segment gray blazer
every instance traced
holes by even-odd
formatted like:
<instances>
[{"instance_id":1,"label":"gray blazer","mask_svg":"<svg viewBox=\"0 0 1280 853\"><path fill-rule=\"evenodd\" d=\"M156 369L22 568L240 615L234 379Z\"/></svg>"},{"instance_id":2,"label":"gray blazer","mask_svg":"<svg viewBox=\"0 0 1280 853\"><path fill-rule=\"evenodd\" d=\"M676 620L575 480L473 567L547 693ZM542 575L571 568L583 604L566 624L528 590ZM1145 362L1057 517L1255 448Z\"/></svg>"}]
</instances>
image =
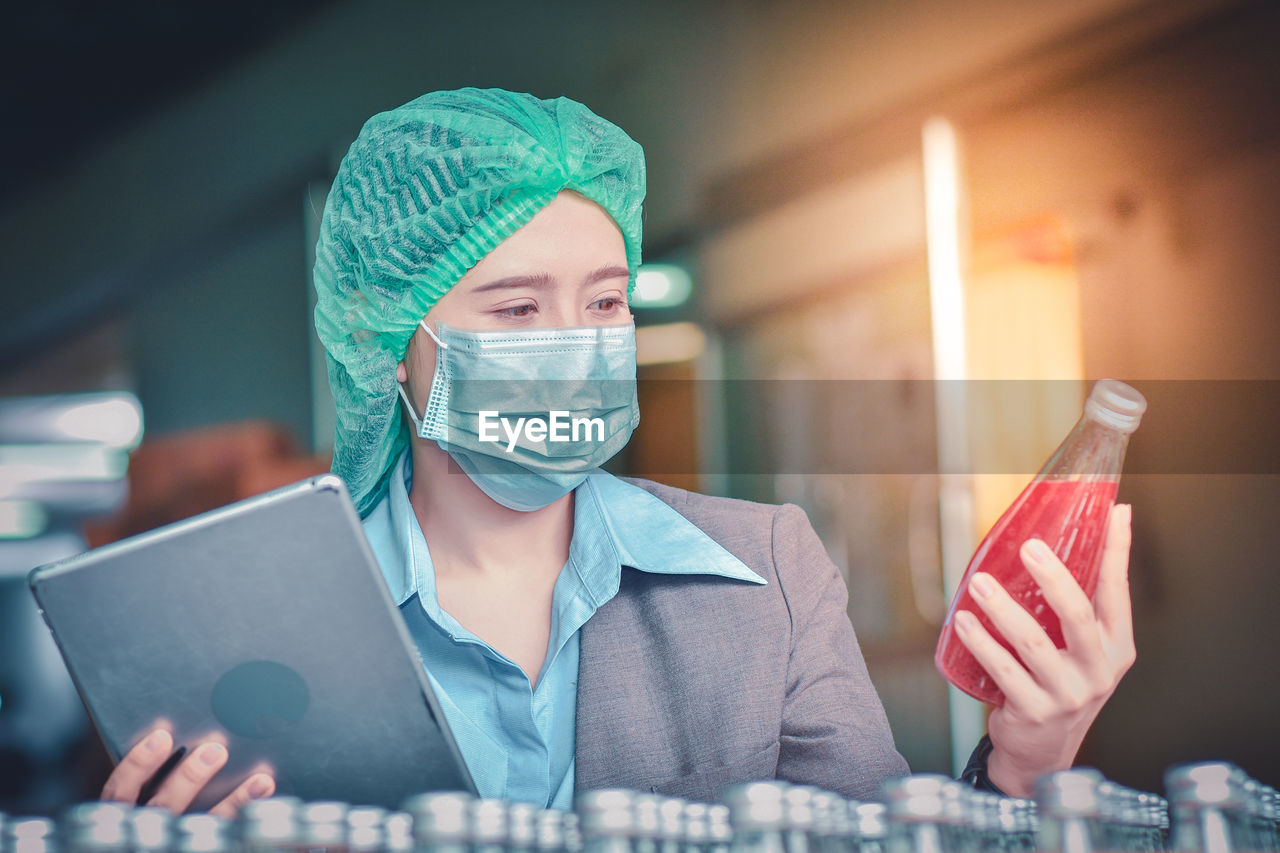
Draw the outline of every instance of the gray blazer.
<instances>
[{"instance_id":1,"label":"gray blazer","mask_svg":"<svg viewBox=\"0 0 1280 853\"><path fill-rule=\"evenodd\" d=\"M704 496L646 481L630 481L665 501L768 582L765 586L713 576L659 575L624 568L619 592L582 627L577 711L576 790L620 786L709 801L732 783L775 777L818 786L863 800L877 797L882 780L909 772L895 748L885 713L868 675L846 608L847 589L803 511L794 505L775 506Z\"/></svg>"}]
</instances>

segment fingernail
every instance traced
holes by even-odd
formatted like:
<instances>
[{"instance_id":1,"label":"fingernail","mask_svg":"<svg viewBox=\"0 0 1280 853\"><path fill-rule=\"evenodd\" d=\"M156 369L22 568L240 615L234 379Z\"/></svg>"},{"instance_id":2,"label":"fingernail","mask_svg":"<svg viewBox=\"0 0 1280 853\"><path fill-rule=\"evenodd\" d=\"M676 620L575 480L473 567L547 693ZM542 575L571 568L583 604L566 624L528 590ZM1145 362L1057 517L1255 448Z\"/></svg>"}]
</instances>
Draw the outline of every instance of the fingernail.
<instances>
[{"instance_id":1,"label":"fingernail","mask_svg":"<svg viewBox=\"0 0 1280 853\"><path fill-rule=\"evenodd\" d=\"M1043 562L1053 554L1045 542L1039 539L1030 539L1025 545L1025 551L1028 556L1037 562Z\"/></svg>"},{"instance_id":2,"label":"fingernail","mask_svg":"<svg viewBox=\"0 0 1280 853\"><path fill-rule=\"evenodd\" d=\"M994 584L990 576L984 573L977 573L971 578L970 585L971 590L974 595L979 598L986 598L993 594L994 590Z\"/></svg>"},{"instance_id":3,"label":"fingernail","mask_svg":"<svg viewBox=\"0 0 1280 853\"><path fill-rule=\"evenodd\" d=\"M200 754L200 760L207 766L214 766L220 763L225 759L226 753L225 749L221 744L215 743L208 743L201 747Z\"/></svg>"},{"instance_id":4,"label":"fingernail","mask_svg":"<svg viewBox=\"0 0 1280 853\"><path fill-rule=\"evenodd\" d=\"M145 740L145 747L148 751L153 752L167 751L171 741L169 733L166 730L160 729L151 733Z\"/></svg>"},{"instance_id":5,"label":"fingernail","mask_svg":"<svg viewBox=\"0 0 1280 853\"><path fill-rule=\"evenodd\" d=\"M955 619L958 628L964 631L969 631L977 624L977 620L975 616L968 611L961 610L956 613Z\"/></svg>"},{"instance_id":6,"label":"fingernail","mask_svg":"<svg viewBox=\"0 0 1280 853\"><path fill-rule=\"evenodd\" d=\"M248 791L251 798L261 798L270 794L273 787L272 780L264 776L256 776L250 783Z\"/></svg>"}]
</instances>

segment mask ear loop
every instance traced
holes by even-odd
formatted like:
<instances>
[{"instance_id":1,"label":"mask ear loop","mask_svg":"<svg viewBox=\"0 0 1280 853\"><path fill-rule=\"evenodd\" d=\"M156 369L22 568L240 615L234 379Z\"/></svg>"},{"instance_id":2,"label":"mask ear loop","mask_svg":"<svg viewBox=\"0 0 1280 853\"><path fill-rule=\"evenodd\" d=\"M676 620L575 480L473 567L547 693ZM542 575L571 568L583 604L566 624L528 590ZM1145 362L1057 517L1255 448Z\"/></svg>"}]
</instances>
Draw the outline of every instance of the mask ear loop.
<instances>
[{"instance_id":1,"label":"mask ear loop","mask_svg":"<svg viewBox=\"0 0 1280 853\"><path fill-rule=\"evenodd\" d=\"M419 324L428 334L435 343L439 349L448 349L449 345L441 340L437 335L425 322L425 318L419 321Z\"/></svg>"},{"instance_id":2,"label":"mask ear loop","mask_svg":"<svg viewBox=\"0 0 1280 853\"><path fill-rule=\"evenodd\" d=\"M422 421L418 416L406 392L402 383L397 382L397 389L406 411L414 425L416 433L420 434L422 430Z\"/></svg>"},{"instance_id":3,"label":"mask ear loop","mask_svg":"<svg viewBox=\"0 0 1280 853\"><path fill-rule=\"evenodd\" d=\"M400 397L415 427L416 432L421 436L423 429L423 419L419 417L406 392L403 383L397 382L397 389ZM435 343L439 349L448 349L449 345L441 340L437 335L425 322L425 317L419 323Z\"/></svg>"}]
</instances>

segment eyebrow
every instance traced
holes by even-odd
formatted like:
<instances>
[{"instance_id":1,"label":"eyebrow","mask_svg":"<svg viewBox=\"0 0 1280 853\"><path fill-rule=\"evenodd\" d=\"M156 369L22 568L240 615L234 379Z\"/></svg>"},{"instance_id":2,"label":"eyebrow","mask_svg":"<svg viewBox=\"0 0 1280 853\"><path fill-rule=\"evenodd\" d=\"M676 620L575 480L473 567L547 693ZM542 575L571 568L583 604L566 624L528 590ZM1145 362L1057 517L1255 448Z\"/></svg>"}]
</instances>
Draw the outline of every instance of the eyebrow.
<instances>
[{"instance_id":1,"label":"eyebrow","mask_svg":"<svg viewBox=\"0 0 1280 853\"><path fill-rule=\"evenodd\" d=\"M535 288L545 288L554 282L553 277L545 273L541 274L509 276L479 285L472 289L471 293L480 293L489 291L524 287ZM583 282L582 287L590 286L607 279L630 276L629 270L625 267L614 265L607 265L597 269L589 274Z\"/></svg>"}]
</instances>

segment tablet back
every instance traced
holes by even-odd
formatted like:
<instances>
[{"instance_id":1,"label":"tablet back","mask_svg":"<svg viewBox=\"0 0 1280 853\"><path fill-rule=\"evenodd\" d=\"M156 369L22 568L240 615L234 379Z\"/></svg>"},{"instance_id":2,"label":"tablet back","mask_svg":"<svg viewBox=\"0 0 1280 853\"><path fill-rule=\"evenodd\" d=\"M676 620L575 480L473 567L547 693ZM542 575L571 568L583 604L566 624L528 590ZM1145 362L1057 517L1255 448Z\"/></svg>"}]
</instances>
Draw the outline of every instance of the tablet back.
<instances>
[{"instance_id":1,"label":"tablet back","mask_svg":"<svg viewBox=\"0 0 1280 853\"><path fill-rule=\"evenodd\" d=\"M260 766L275 774L278 793L395 808L412 792L475 789L395 605L388 592L341 479L327 474L33 570L29 583L84 702L113 760L118 760L160 720L173 731L175 745L193 748L205 738L223 739L230 760L192 807L207 810Z\"/></svg>"}]
</instances>

